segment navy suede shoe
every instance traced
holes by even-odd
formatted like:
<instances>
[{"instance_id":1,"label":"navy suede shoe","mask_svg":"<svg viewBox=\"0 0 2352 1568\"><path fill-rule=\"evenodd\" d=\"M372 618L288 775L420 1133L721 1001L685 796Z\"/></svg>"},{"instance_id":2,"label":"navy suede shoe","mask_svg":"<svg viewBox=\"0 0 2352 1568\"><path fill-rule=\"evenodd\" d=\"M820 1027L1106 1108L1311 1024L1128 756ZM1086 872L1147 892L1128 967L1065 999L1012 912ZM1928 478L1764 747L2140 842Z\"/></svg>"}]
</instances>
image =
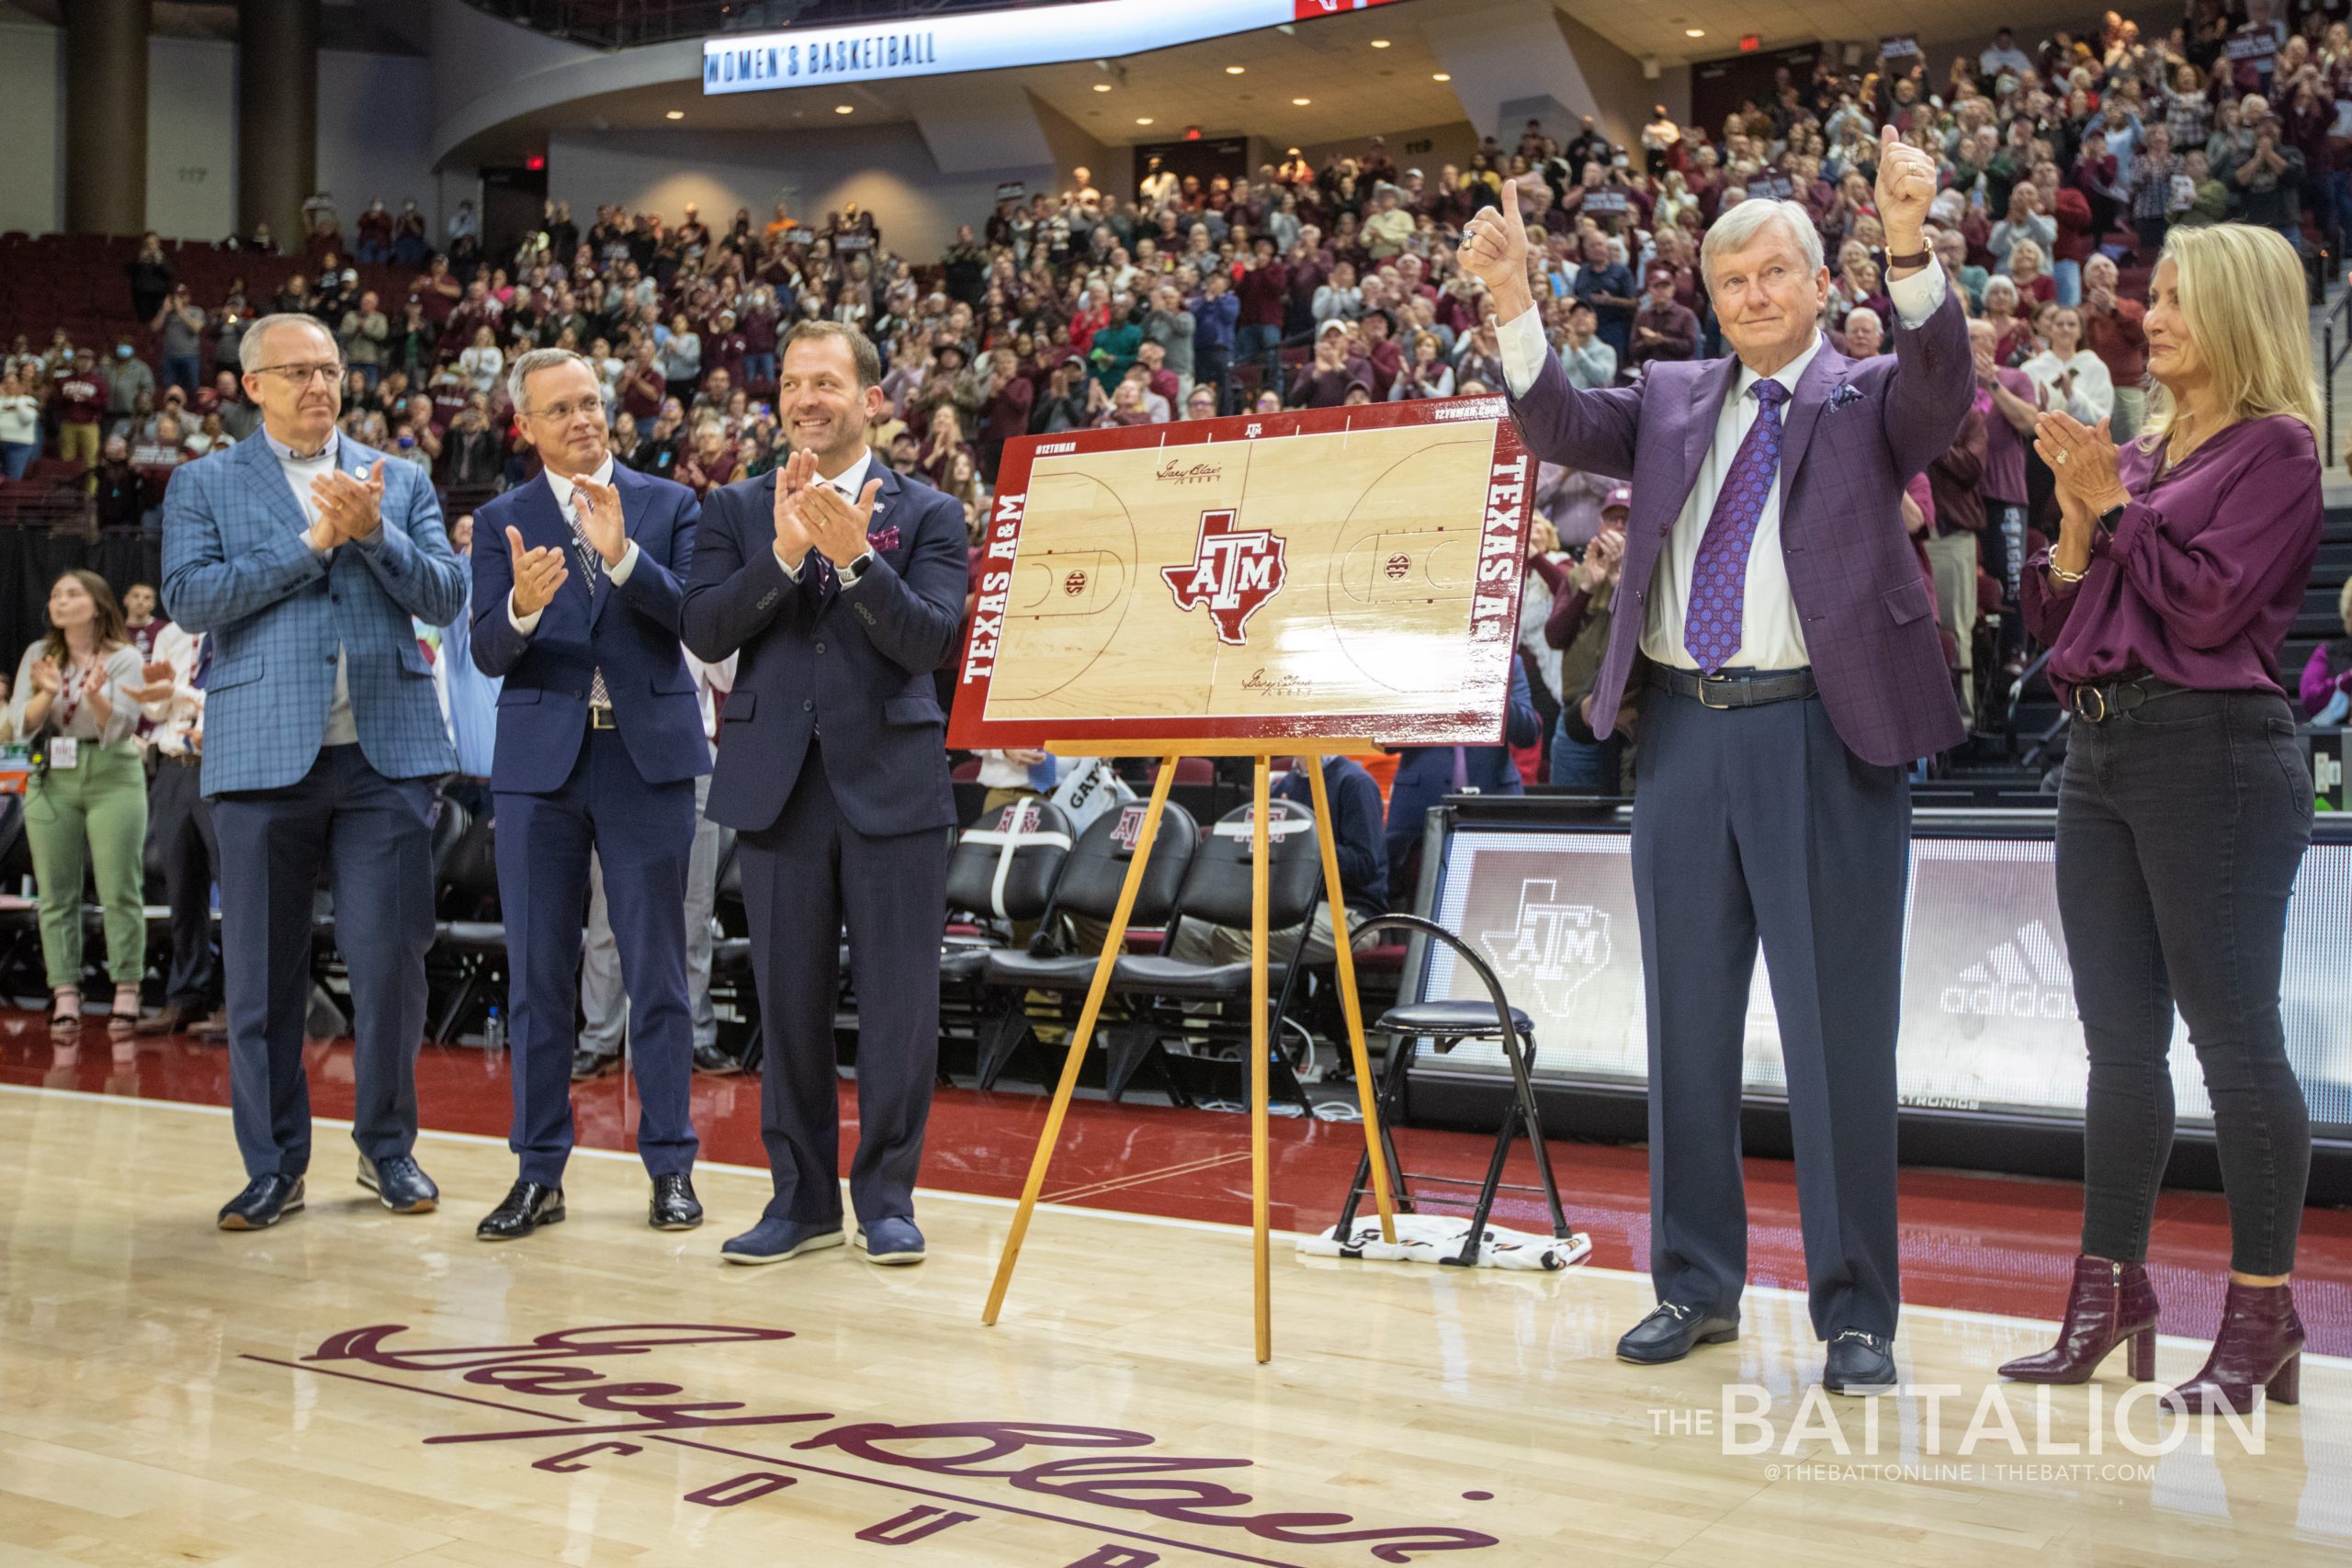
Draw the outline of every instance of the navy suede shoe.
<instances>
[{"instance_id":1,"label":"navy suede shoe","mask_svg":"<svg viewBox=\"0 0 2352 1568\"><path fill-rule=\"evenodd\" d=\"M722 1243L721 1255L724 1260L738 1265L758 1265L783 1262L810 1251L842 1246L845 1237L838 1220L828 1224L797 1222L767 1215L749 1231Z\"/></svg>"},{"instance_id":2,"label":"navy suede shoe","mask_svg":"<svg viewBox=\"0 0 2352 1568\"><path fill-rule=\"evenodd\" d=\"M855 1239L856 1247L866 1254L870 1262L878 1265L909 1265L922 1263L924 1254L924 1239L910 1216L877 1220L861 1226Z\"/></svg>"},{"instance_id":3,"label":"navy suede shoe","mask_svg":"<svg viewBox=\"0 0 2352 1568\"><path fill-rule=\"evenodd\" d=\"M220 1209L218 1218L219 1229L234 1231L265 1229L304 1207L304 1185L302 1178L272 1173L254 1178L243 1190Z\"/></svg>"}]
</instances>

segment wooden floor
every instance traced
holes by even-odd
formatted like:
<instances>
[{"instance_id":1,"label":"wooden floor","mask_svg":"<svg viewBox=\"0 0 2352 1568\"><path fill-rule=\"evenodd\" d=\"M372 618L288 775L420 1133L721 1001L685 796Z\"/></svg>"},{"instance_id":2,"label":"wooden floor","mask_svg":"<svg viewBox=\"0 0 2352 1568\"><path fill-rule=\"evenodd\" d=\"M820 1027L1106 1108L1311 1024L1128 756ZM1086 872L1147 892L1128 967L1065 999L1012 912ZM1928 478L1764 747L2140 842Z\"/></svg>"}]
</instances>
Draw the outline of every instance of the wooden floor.
<instances>
[{"instance_id":1,"label":"wooden floor","mask_svg":"<svg viewBox=\"0 0 2352 1568\"><path fill-rule=\"evenodd\" d=\"M706 1165L696 1177L711 1222L682 1236L644 1228L644 1179L634 1158L582 1152L571 1169L569 1222L519 1245L480 1245L471 1226L511 1179L511 1156L493 1141L428 1133L418 1153L451 1201L435 1216L394 1218L353 1183L345 1130L322 1122L308 1210L270 1233L222 1235L211 1216L237 1182L225 1115L203 1107L12 1089L0 1092L0 1564L861 1564L1142 1568L1147 1564L1787 1563L2017 1568L2018 1563L2341 1562L2352 1546L2352 1363L2306 1359L2302 1406L2268 1414L2256 1455L2226 1424L2152 1458L2122 1450L2064 1455L2039 1443L2034 1391L2014 1388L1980 1408L1993 1365L2047 1337L2043 1325L1928 1308L1906 1311L1900 1352L1909 1383L1958 1385L1949 1395L1826 1400L1801 1299L1754 1290L1741 1342L1646 1372L1614 1362L1610 1347L1650 1300L1640 1277L1589 1269L1546 1276L1304 1260L1277 1250L1274 1362L1251 1362L1246 1231L1054 1206L1039 1211L1001 1325L978 1317L1011 1207L1001 1199L925 1194L926 1266L883 1271L842 1250L762 1270L722 1267L716 1247L758 1213L765 1174ZM1771 1452L1727 1452L1716 1421L1728 1396L1763 1412ZM2047 1400L2050 1443L2084 1445L2092 1392L2073 1388ZM2159 1372L2185 1377L2202 1347L2167 1340ZM2128 1422L2145 1447L2171 1429L2143 1403ZM2127 1389L2119 1359L2098 1387L2108 1407Z\"/></svg>"}]
</instances>

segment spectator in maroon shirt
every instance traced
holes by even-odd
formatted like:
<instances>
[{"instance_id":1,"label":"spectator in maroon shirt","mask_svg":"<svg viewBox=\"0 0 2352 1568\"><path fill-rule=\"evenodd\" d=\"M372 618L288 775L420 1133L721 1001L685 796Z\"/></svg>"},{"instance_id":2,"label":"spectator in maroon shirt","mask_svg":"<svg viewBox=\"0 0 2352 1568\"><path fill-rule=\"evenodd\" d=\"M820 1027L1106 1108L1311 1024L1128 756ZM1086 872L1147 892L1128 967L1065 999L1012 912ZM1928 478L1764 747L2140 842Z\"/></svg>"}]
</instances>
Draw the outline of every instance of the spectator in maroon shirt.
<instances>
[{"instance_id":1,"label":"spectator in maroon shirt","mask_svg":"<svg viewBox=\"0 0 2352 1568\"><path fill-rule=\"evenodd\" d=\"M1301 367L1291 387L1288 403L1291 408L1317 409L1341 406L1351 383L1360 380L1370 386L1369 367L1351 353L1346 326L1336 320L1326 322L1317 338L1313 359Z\"/></svg>"},{"instance_id":2,"label":"spectator in maroon shirt","mask_svg":"<svg viewBox=\"0 0 2352 1568\"><path fill-rule=\"evenodd\" d=\"M623 373L620 384L621 406L642 424L658 418L667 391L666 380L655 362L653 343L650 338L641 341L634 359Z\"/></svg>"},{"instance_id":3,"label":"spectator in maroon shirt","mask_svg":"<svg viewBox=\"0 0 2352 1568\"><path fill-rule=\"evenodd\" d=\"M745 381L749 347L748 336L738 327L736 313L730 308L718 310L716 325L701 334L703 367L706 379L718 370L726 372L731 383L740 385Z\"/></svg>"},{"instance_id":4,"label":"spectator in maroon shirt","mask_svg":"<svg viewBox=\"0 0 2352 1568\"><path fill-rule=\"evenodd\" d=\"M1405 368L1403 345L1394 338L1392 319L1385 310L1371 310L1358 322L1362 336L1361 355L1371 371L1371 381L1384 398Z\"/></svg>"},{"instance_id":5,"label":"spectator in maroon shirt","mask_svg":"<svg viewBox=\"0 0 2352 1568\"><path fill-rule=\"evenodd\" d=\"M1633 320L1631 363L1637 367L1655 360L1687 360L1695 356L1699 339L1699 323L1693 312L1677 300L1677 275L1670 267L1653 265L1647 277L1644 301Z\"/></svg>"},{"instance_id":6,"label":"spectator in maroon shirt","mask_svg":"<svg viewBox=\"0 0 2352 1568\"><path fill-rule=\"evenodd\" d=\"M109 393L108 383L96 368L94 354L84 348L74 353L70 372L56 383L55 393L59 422L59 451L62 460L94 467L100 457L102 423L107 414ZM89 490L91 481L85 479L85 487Z\"/></svg>"},{"instance_id":7,"label":"spectator in maroon shirt","mask_svg":"<svg viewBox=\"0 0 2352 1568\"><path fill-rule=\"evenodd\" d=\"M1005 440L1026 434L1036 391L1033 382L1020 373L1020 362L1012 347L1000 346L990 354L989 389L980 406L978 452L980 472L989 487L994 487Z\"/></svg>"},{"instance_id":8,"label":"spectator in maroon shirt","mask_svg":"<svg viewBox=\"0 0 2352 1568\"><path fill-rule=\"evenodd\" d=\"M2117 287L2119 274L2116 263L2103 253L2091 255L2083 265L2083 298L2079 312L2083 326L2083 344L2092 350L2107 367L2114 385L2115 405L2111 422L2112 433L2119 443L2135 437L2144 423L2146 403L2143 387L2147 366L2147 338L2144 324L2145 306L2139 301L2118 297Z\"/></svg>"}]
</instances>

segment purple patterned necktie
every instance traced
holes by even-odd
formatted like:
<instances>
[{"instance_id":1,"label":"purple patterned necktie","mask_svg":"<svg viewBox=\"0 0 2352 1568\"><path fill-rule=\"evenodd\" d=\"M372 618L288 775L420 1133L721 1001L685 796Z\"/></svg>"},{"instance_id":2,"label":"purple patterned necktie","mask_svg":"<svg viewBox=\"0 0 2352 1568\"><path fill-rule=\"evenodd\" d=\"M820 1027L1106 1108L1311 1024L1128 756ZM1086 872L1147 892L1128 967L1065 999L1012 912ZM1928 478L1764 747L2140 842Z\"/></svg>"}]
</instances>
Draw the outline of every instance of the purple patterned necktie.
<instances>
[{"instance_id":1,"label":"purple patterned necktie","mask_svg":"<svg viewBox=\"0 0 2352 1568\"><path fill-rule=\"evenodd\" d=\"M1683 643L1702 671L1718 671L1742 647L1747 569L1755 536L1779 467L1782 430L1780 408L1790 393L1779 381L1765 378L1751 388L1760 408L1726 472L1694 561Z\"/></svg>"}]
</instances>

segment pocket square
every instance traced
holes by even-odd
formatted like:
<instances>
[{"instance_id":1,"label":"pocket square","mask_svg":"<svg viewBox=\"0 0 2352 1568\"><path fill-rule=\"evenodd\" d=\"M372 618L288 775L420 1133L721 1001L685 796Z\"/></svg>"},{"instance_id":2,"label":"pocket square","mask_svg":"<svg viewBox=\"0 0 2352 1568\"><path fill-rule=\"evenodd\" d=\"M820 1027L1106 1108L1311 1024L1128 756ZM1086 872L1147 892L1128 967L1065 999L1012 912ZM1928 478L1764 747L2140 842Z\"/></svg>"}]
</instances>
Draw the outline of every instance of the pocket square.
<instances>
[{"instance_id":1,"label":"pocket square","mask_svg":"<svg viewBox=\"0 0 2352 1568\"><path fill-rule=\"evenodd\" d=\"M1832 394L1828 406L1831 412L1841 410L1854 403L1865 400L1866 395L1861 389L1849 382L1839 384Z\"/></svg>"},{"instance_id":2,"label":"pocket square","mask_svg":"<svg viewBox=\"0 0 2352 1568\"><path fill-rule=\"evenodd\" d=\"M900 543L900 530L897 525L890 526L871 532L867 536L869 548L876 554L887 553L898 549Z\"/></svg>"}]
</instances>

